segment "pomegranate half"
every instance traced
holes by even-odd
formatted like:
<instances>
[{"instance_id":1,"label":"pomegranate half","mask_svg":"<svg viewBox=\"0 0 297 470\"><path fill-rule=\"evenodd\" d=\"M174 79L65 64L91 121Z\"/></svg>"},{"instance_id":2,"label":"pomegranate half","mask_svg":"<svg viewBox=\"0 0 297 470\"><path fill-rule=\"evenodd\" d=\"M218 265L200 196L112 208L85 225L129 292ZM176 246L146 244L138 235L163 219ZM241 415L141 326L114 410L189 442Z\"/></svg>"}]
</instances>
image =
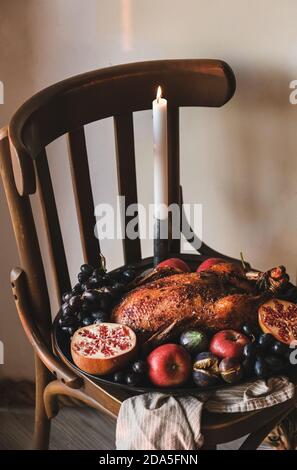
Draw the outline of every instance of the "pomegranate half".
<instances>
[{"instance_id":1,"label":"pomegranate half","mask_svg":"<svg viewBox=\"0 0 297 470\"><path fill-rule=\"evenodd\" d=\"M88 373L96 375L105 375L113 372L125 366L133 357L136 350L136 336L132 329L124 325L113 323L100 323L84 327L77 330L74 334L71 341L71 353L74 363L82 370Z\"/></svg>"},{"instance_id":2,"label":"pomegranate half","mask_svg":"<svg viewBox=\"0 0 297 470\"><path fill-rule=\"evenodd\" d=\"M263 332L272 334L277 340L287 344L297 340L297 305L293 303L283 300L273 299L263 304L259 309L258 316L259 324Z\"/></svg>"}]
</instances>

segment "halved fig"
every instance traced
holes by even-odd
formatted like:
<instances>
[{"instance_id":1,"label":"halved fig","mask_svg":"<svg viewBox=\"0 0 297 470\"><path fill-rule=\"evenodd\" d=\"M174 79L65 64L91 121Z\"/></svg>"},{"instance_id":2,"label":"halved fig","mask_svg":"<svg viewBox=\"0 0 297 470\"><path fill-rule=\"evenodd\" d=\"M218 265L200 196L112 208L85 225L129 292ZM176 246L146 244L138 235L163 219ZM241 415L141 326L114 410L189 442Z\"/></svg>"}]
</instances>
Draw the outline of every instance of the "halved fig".
<instances>
[{"instance_id":1,"label":"halved fig","mask_svg":"<svg viewBox=\"0 0 297 470\"><path fill-rule=\"evenodd\" d=\"M263 332L272 334L277 340L287 344L297 340L297 305L288 301L275 299L273 299L263 304L259 309L258 314L259 324Z\"/></svg>"},{"instance_id":2,"label":"halved fig","mask_svg":"<svg viewBox=\"0 0 297 470\"><path fill-rule=\"evenodd\" d=\"M132 329L124 325L112 323L99 323L78 329L74 334L71 341L71 352L74 363L82 370L91 374L98 375L105 375L117 371L126 365L133 357L136 351L136 336Z\"/></svg>"}]
</instances>

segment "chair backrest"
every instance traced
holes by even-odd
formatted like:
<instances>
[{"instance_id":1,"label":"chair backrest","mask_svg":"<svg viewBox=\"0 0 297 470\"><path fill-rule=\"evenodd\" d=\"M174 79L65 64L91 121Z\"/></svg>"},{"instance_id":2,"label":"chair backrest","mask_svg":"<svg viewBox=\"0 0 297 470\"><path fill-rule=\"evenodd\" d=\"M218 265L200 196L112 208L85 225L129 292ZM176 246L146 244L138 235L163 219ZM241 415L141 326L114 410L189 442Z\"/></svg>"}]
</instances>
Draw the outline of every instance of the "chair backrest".
<instances>
[{"instance_id":1,"label":"chair backrest","mask_svg":"<svg viewBox=\"0 0 297 470\"><path fill-rule=\"evenodd\" d=\"M99 243L94 234L95 220L84 125L109 117L114 117L119 194L125 196L126 206L137 202L137 190L133 126L133 112L150 109L156 94L157 85L161 85L168 102L169 203L179 203L179 107L196 106L221 107L233 96L235 89L235 79L232 70L225 62L218 60L169 60L127 64L89 72L63 81L45 89L32 97L15 113L9 125L9 148L7 133L3 131L0 151L1 155L2 175L18 246L22 267L27 274L37 316L43 316L43 312L49 308L44 271L29 198L38 189L48 241L50 259L58 295L70 288L69 275L54 193L47 159L46 146L62 135L67 135L69 159L79 227L84 258L85 262L93 264L98 259ZM141 259L140 239L132 240L125 238L123 242L124 259L127 264ZM179 240L172 240L171 252L179 253Z\"/></svg>"}]
</instances>

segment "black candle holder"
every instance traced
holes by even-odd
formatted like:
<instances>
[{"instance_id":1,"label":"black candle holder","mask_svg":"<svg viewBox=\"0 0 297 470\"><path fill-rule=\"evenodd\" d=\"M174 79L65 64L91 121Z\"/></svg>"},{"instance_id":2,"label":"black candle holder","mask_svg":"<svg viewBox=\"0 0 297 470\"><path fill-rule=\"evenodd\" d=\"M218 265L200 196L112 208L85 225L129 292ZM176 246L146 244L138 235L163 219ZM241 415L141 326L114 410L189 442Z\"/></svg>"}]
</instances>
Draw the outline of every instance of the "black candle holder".
<instances>
[{"instance_id":1,"label":"black candle holder","mask_svg":"<svg viewBox=\"0 0 297 470\"><path fill-rule=\"evenodd\" d=\"M154 222L154 266L158 265L162 261L169 257L170 247L170 241L172 238L172 221L171 214L169 214L167 219L155 219Z\"/></svg>"}]
</instances>

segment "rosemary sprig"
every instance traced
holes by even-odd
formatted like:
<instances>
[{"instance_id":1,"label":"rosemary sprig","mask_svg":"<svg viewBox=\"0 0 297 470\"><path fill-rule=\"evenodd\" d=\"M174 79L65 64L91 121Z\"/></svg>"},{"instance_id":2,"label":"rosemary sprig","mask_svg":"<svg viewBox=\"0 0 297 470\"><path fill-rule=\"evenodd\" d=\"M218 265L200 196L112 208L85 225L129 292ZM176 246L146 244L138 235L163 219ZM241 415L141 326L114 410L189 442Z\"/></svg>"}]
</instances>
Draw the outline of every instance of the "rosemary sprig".
<instances>
[{"instance_id":1,"label":"rosemary sprig","mask_svg":"<svg viewBox=\"0 0 297 470\"><path fill-rule=\"evenodd\" d=\"M242 265L244 270L247 270L246 264L244 259L243 254L244 253L240 252L240 256Z\"/></svg>"},{"instance_id":2,"label":"rosemary sprig","mask_svg":"<svg viewBox=\"0 0 297 470\"><path fill-rule=\"evenodd\" d=\"M105 272L106 272L106 259L102 253L100 253L99 256L100 256L99 267L101 269Z\"/></svg>"}]
</instances>

